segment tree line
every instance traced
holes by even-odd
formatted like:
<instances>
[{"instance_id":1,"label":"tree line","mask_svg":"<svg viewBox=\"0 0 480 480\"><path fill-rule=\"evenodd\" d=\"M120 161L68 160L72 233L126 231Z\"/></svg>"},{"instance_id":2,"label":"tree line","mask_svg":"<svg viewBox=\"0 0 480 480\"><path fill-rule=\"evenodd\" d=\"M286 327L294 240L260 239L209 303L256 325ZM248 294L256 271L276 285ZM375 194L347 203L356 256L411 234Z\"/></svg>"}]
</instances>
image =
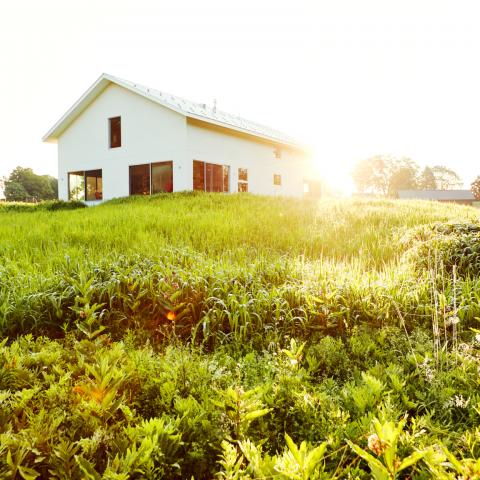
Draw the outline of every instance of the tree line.
<instances>
[{"instance_id":1,"label":"tree line","mask_svg":"<svg viewBox=\"0 0 480 480\"><path fill-rule=\"evenodd\" d=\"M360 193L370 193L393 197L397 197L400 190L448 190L463 187L463 181L457 173L448 167L438 165L421 169L417 163L408 157L396 157L384 155L378 155L357 162L352 173L352 177L357 188Z\"/></svg>"},{"instance_id":2,"label":"tree line","mask_svg":"<svg viewBox=\"0 0 480 480\"><path fill-rule=\"evenodd\" d=\"M0 180L0 189L3 189L6 201L11 201L36 202L46 200L53 200L58 198L58 180L52 176L46 175L36 175L31 168L25 168L18 166L11 172L9 176Z\"/></svg>"}]
</instances>

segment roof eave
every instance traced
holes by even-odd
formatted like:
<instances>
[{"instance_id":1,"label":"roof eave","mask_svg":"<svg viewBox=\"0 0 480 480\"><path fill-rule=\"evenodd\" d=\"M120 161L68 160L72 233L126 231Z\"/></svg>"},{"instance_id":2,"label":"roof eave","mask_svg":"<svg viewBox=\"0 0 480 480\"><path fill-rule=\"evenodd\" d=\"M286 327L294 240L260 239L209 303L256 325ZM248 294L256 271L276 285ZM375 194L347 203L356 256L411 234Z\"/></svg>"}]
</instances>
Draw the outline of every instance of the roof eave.
<instances>
[{"instance_id":1,"label":"roof eave","mask_svg":"<svg viewBox=\"0 0 480 480\"><path fill-rule=\"evenodd\" d=\"M92 85L58 121L54 125L42 138L43 142L52 143L56 143L59 137L68 127L90 104L108 85L111 81L106 74L102 74Z\"/></svg>"},{"instance_id":2,"label":"roof eave","mask_svg":"<svg viewBox=\"0 0 480 480\"><path fill-rule=\"evenodd\" d=\"M211 124L231 130L240 132L245 134L251 136L264 139L270 141L274 143L285 145L290 147L307 151L306 147L294 142L289 142L270 136L257 133L250 130L235 126L228 123L223 122L214 120L209 117L206 117L201 115L197 115L190 113L186 113L186 117L194 119L210 124Z\"/></svg>"},{"instance_id":3,"label":"roof eave","mask_svg":"<svg viewBox=\"0 0 480 480\"><path fill-rule=\"evenodd\" d=\"M185 115L182 111L166 103L162 102L155 97L139 90L124 82L119 79L105 73L103 73L85 93L80 98L57 122L42 138L42 142L52 143L56 143L59 137L68 127L93 101L97 96L105 90L107 86L113 83L118 85L136 94L144 97L180 114Z\"/></svg>"}]
</instances>

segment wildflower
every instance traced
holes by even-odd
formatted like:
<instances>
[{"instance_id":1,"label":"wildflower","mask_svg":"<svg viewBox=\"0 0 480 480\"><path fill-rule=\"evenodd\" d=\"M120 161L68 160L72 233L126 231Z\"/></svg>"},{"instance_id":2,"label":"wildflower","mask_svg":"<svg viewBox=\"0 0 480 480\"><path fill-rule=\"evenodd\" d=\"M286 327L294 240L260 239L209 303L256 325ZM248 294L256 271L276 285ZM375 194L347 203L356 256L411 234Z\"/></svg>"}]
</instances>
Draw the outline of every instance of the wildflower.
<instances>
[{"instance_id":1,"label":"wildflower","mask_svg":"<svg viewBox=\"0 0 480 480\"><path fill-rule=\"evenodd\" d=\"M384 452L386 448L386 444L380 440L377 434L373 434L368 437L368 448L378 456L379 456Z\"/></svg>"},{"instance_id":2,"label":"wildflower","mask_svg":"<svg viewBox=\"0 0 480 480\"><path fill-rule=\"evenodd\" d=\"M456 395L447 400L444 405L447 409L449 407L466 408L470 402L470 398L465 399L461 393L460 395Z\"/></svg>"},{"instance_id":3,"label":"wildflower","mask_svg":"<svg viewBox=\"0 0 480 480\"><path fill-rule=\"evenodd\" d=\"M176 317L176 316L175 312L171 311L169 311L166 316L168 320L173 321L175 321Z\"/></svg>"}]
</instances>

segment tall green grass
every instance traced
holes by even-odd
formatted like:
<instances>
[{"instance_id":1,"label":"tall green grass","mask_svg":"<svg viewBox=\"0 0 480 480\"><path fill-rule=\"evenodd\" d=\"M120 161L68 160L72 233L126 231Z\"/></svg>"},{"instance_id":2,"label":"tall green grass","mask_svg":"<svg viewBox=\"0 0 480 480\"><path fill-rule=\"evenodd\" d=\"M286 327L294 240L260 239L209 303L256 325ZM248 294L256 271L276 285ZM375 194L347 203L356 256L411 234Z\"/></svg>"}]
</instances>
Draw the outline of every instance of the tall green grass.
<instances>
[{"instance_id":1,"label":"tall green grass","mask_svg":"<svg viewBox=\"0 0 480 480\"><path fill-rule=\"evenodd\" d=\"M480 352L477 321L480 316L480 238L477 209L435 203L388 201L318 201L236 195L189 194L115 200L96 207L65 211L27 206L0 207L0 337L0 409L0 478L111 479L143 478L312 479L480 478L479 382Z\"/></svg>"},{"instance_id":2,"label":"tall green grass","mask_svg":"<svg viewBox=\"0 0 480 480\"><path fill-rule=\"evenodd\" d=\"M309 336L313 331L342 335L359 324L382 325L399 323L398 310L409 325L427 320L431 314L429 278L420 279L404 259L405 248L402 238L410 227L438 222L473 222L477 217L476 209L436 203L388 201L319 201L237 195L196 194L192 193L115 200L93 208L72 211L0 212L0 332L11 335L27 331L56 335L79 324L82 306L102 305L91 315L113 333L132 327L147 327L163 337L168 332L196 342L205 342L210 346L234 339L260 347L292 335ZM471 321L480 310L477 302L463 310ZM170 310L179 316L173 324L165 318Z\"/></svg>"}]
</instances>

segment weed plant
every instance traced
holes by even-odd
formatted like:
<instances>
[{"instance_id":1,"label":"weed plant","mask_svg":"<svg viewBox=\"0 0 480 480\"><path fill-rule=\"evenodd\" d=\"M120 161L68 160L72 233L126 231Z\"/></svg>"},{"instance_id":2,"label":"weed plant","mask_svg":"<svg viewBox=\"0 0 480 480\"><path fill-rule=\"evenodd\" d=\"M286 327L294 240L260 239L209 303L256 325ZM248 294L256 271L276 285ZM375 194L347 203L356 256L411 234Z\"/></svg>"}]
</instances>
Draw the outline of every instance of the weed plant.
<instances>
[{"instance_id":1,"label":"weed plant","mask_svg":"<svg viewBox=\"0 0 480 480\"><path fill-rule=\"evenodd\" d=\"M186 193L115 200L93 208L0 206L0 402L0 478L109 479L147 478L308 479L480 478L479 380L480 344L477 320L480 316L480 240L476 209L425 202L375 201L315 201L251 196Z\"/></svg>"}]
</instances>

